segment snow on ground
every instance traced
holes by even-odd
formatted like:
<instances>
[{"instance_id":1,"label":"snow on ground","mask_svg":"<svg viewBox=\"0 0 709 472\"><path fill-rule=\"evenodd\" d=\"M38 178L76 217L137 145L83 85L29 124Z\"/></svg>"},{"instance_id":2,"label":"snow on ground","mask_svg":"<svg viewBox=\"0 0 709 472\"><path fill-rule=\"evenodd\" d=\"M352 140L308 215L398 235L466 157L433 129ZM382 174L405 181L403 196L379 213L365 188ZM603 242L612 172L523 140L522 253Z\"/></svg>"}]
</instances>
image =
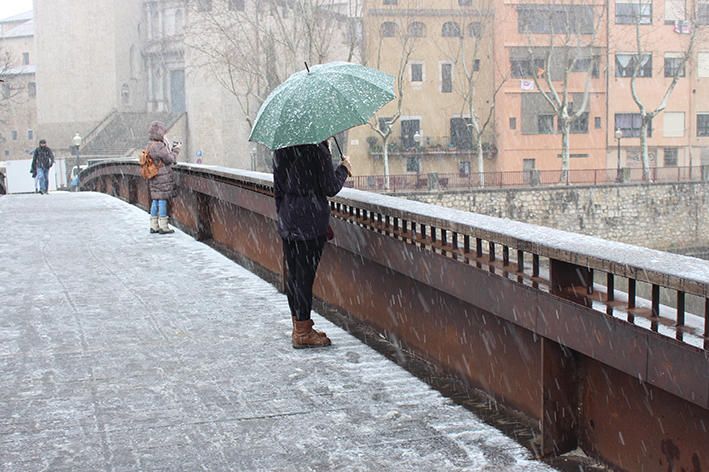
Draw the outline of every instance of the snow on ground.
<instances>
[{"instance_id":1,"label":"snow on ground","mask_svg":"<svg viewBox=\"0 0 709 472\"><path fill-rule=\"evenodd\" d=\"M318 350L293 350L290 345L290 315L284 294L210 248L179 232L168 236L148 234L148 217L143 211L100 193L58 193L0 197L0 281L0 469L6 471L65 470L222 470L485 471L543 471L552 469L531 459L528 451L317 314L315 323L333 339L333 348Z\"/></svg>"}]
</instances>

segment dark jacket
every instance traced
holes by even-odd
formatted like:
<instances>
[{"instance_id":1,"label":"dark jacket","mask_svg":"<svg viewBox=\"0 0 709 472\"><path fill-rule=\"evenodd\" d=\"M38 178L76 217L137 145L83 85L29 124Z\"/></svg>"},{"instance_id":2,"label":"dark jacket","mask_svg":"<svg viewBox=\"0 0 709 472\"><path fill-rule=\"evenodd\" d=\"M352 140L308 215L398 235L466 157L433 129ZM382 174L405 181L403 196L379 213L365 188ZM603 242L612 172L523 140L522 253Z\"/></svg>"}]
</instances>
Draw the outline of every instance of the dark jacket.
<instances>
[{"instance_id":1,"label":"dark jacket","mask_svg":"<svg viewBox=\"0 0 709 472\"><path fill-rule=\"evenodd\" d=\"M34 150L33 155L30 172L31 172L33 176L36 175L37 169L41 168L46 170L52 167L54 163L54 155L51 149L47 146L39 146Z\"/></svg>"},{"instance_id":2,"label":"dark jacket","mask_svg":"<svg viewBox=\"0 0 709 472\"><path fill-rule=\"evenodd\" d=\"M153 178L149 180L150 196L152 200L166 200L175 197L175 179L172 167L176 162L178 151L170 151L163 141L166 130L162 123L152 123L149 133L150 142L147 146L148 152L155 163L160 167L157 175Z\"/></svg>"},{"instance_id":3,"label":"dark jacket","mask_svg":"<svg viewBox=\"0 0 709 472\"><path fill-rule=\"evenodd\" d=\"M327 197L336 195L341 189L348 176L346 168L341 165L334 170L327 142L316 145L301 145L275 150L273 162L274 193L278 217L278 228L280 236L285 239L310 240L325 236L329 222L330 212Z\"/></svg>"}]
</instances>

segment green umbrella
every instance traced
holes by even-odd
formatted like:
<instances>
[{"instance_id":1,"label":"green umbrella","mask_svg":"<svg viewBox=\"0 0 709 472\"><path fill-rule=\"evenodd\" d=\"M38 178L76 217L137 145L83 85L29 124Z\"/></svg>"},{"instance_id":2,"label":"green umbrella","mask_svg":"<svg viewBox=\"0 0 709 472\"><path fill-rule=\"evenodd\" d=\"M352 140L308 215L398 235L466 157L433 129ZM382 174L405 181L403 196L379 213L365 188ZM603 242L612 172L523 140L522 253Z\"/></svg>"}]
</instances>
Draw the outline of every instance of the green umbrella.
<instances>
[{"instance_id":1,"label":"green umbrella","mask_svg":"<svg viewBox=\"0 0 709 472\"><path fill-rule=\"evenodd\" d=\"M395 98L392 77L377 70L360 65L344 62L335 62L307 68L294 74L272 91L259 110L249 140L259 142L274 150L300 144L316 144L342 131L366 123L376 111Z\"/></svg>"}]
</instances>

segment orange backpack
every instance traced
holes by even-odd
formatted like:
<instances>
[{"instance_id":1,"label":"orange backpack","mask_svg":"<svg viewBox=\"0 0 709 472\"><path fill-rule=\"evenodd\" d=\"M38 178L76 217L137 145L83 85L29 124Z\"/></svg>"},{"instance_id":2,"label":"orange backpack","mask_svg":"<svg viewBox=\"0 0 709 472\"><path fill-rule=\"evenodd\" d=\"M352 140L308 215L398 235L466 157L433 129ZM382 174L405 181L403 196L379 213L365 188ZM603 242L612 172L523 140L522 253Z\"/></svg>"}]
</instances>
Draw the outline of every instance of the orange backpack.
<instances>
[{"instance_id":1,"label":"orange backpack","mask_svg":"<svg viewBox=\"0 0 709 472\"><path fill-rule=\"evenodd\" d=\"M141 151L139 159L139 163L141 170L141 174L144 179L149 180L153 178L158 174L159 168L155 163L149 153L148 149L146 148Z\"/></svg>"}]
</instances>

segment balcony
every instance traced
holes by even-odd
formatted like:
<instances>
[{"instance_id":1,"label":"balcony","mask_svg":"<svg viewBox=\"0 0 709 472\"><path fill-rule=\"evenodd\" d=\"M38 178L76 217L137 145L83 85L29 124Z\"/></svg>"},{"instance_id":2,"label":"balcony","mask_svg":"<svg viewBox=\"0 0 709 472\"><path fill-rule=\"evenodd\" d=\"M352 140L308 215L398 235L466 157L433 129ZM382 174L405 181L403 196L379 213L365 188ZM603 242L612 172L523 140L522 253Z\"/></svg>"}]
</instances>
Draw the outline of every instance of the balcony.
<instances>
[{"instance_id":1,"label":"balcony","mask_svg":"<svg viewBox=\"0 0 709 472\"><path fill-rule=\"evenodd\" d=\"M392 137L388 145L388 156L393 157L431 156L440 157L459 157L464 156L468 157L475 153L475 146L470 138L465 138L446 136L421 136L421 143L416 143L411 136L403 135L396 137ZM367 138L369 156L376 159L383 157L383 145L380 137L373 135ZM485 159L495 159L497 155L497 146L493 143L483 141L483 151Z\"/></svg>"}]
</instances>

